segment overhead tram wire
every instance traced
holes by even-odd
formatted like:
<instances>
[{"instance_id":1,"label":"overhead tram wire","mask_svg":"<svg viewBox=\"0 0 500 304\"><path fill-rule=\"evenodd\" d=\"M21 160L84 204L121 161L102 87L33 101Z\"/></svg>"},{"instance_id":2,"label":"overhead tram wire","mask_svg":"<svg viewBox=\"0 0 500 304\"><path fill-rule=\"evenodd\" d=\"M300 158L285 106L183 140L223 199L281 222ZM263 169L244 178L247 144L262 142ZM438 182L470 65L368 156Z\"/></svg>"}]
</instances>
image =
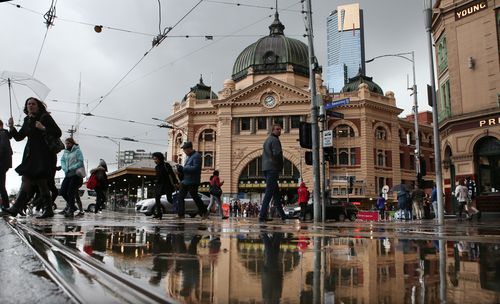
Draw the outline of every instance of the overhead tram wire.
<instances>
[{"instance_id":1,"label":"overhead tram wire","mask_svg":"<svg viewBox=\"0 0 500 304\"><path fill-rule=\"evenodd\" d=\"M238 3L232 2L222 1L208 0L204 0L207 2L221 4L236 6L241 7L261 8L264 9L274 10L276 8L272 7L255 5ZM282 9L279 11L288 11L299 12L301 11L286 9Z\"/></svg>"},{"instance_id":2,"label":"overhead tram wire","mask_svg":"<svg viewBox=\"0 0 500 304\"><path fill-rule=\"evenodd\" d=\"M81 115L87 117L93 117L110 120L123 122L147 126L165 128L173 128L175 127L171 126L164 124L159 124L161 125L142 122L141 122L129 119L123 119L119 118L100 115L92 114L90 112L80 113L69 111L61 110L53 109L55 110L50 110L50 112L62 113L71 114L76 114Z\"/></svg>"},{"instance_id":3,"label":"overhead tram wire","mask_svg":"<svg viewBox=\"0 0 500 304\"><path fill-rule=\"evenodd\" d=\"M273 17L273 15L267 15L267 16L256 21L252 23L242 27L231 33L227 35L220 36L221 38L201 47L190 52L168 63L163 65L158 68L139 77L127 83L118 89L123 88L150 75L162 70L179 61L190 56L223 40L230 37L236 37L235 34L256 24ZM301 3L301 0L283 9L279 10L281 11L286 10ZM258 37L262 37L262 35L255 35ZM241 37L245 37L243 34ZM172 35L167 37L173 37ZM301 37L304 35L300 35ZM237 36L240 37L240 35Z\"/></svg>"},{"instance_id":4,"label":"overhead tram wire","mask_svg":"<svg viewBox=\"0 0 500 304\"><path fill-rule=\"evenodd\" d=\"M156 45L154 43L153 45L130 70L118 81L107 93L101 97L99 101L89 112L90 113L91 113L97 109L102 103L106 97L110 95L119 84L128 76L151 51L153 48L161 43L163 39L158 41ZM196 4L179 20L171 27L169 27L168 32L172 30L181 22L197 7L205 0L201 0ZM86 117L84 117L79 121L79 125L80 124L84 121Z\"/></svg>"},{"instance_id":5,"label":"overhead tram wire","mask_svg":"<svg viewBox=\"0 0 500 304\"><path fill-rule=\"evenodd\" d=\"M117 137L104 135L100 134L96 134L82 133L80 131L79 135L84 136L88 136L100 138L108 138L116 140L121 140L129 142L139 143L151 145L160 146L165 146L168 144L161 144L149 142L138 140L134 138L122 137Z\"/></svg>"},{"instance_id":6,"label":"overhead tram wire","mask_svg":"<svg viewBox=\"0 0 500 304\"><path fill-rule=\"evenodd\" d=\"M49 9L43 16L45 20L46 28L46 29L42 43L41 47L38 54L32 74L32 76L34 76L41 56L47 36L49 28L54 25L54 20L56 17L56 8L57 0L52 0L52 1L51 5Z\"/></svg>"}]
</instances>

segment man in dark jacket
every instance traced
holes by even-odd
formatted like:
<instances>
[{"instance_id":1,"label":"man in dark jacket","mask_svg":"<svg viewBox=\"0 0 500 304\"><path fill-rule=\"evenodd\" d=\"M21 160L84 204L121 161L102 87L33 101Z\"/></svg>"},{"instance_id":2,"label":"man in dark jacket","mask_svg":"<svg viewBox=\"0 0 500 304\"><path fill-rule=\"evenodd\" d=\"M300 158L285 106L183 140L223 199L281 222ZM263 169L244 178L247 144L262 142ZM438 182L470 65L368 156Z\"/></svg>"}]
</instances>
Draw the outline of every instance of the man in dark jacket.
<instances>
[{"instance_id":1,"label":"man in dark jacket","mask_svg":"<svg viewBox=\"0 0 500 304\"><path fill-rule=\"evenodd\" d=\"M2 201L1 207L5 209L9 207L9 201L8 196L5 185L6 181L6 173L12 166L12 151L10 143L10 136L8 131L3 128L3 121L0 120L0 197Z\"/></svg>"},{"instance_id":2,"label":"man in dark jacket","mask_svg":"<svg viewBox=\"0 0 500 304\"><path fill-rule=\"evenodd\" d=\"M27 116L24 119L23 125L19 131L15 130L13 118L9 118L10 135L17 141L21 141L27 137L28 139L24 150L22 163L15 170L22 178L22 182L21 189L14 205L4 211L9 214L15 216L24 209L29 201L33 196L36 188L45 207L43 214L37 218L47 218L53 216L52 203L48 186L48 180L53 177L53 172L57 159L57 154L50 150L48 143L49 137L57 139L61 137L62 133L60 129L47 111L44 104L39 100L33 97L29 97L25 103L24 112Z\"/></svg>"},{"instance_id":3,"label":"man in dark jacket","mask_svg":"<svg viewBox=\"0 0 500 304\"><path fill-rule=\"evenodd\" d=\"M181 147L187 156L185 163L182 169L183 177L180 186L178 197L178 204L177 208L178 214L178 218L185 218L185 198L188 192L189 192L193 200L196 204L198 208L200 216L204 219L208 218L209 213L198 193L198 188L200 184L201 176L201 154L194 150L191 142L187 141Z\"/></svg>"},{"instance_id":4,"label":"man in dark jacket","mask_svg":"<svg viewBox=\"0 0 500 304\"><path fill-rule=\"evenodd\" d=\"M274 204L283 221L287 218L284 212L281 201L281 195L279 190L278 181L279 175L283 169L283 153L281 143L279 139L282 129L279 124L274 124L271 133L263 144L262 169L266 182L265 194L262 203L259 216L259 222L264 222L270 220L267 216L268 216L269 203L273 198Z\"/></svg>"}]
</instances>

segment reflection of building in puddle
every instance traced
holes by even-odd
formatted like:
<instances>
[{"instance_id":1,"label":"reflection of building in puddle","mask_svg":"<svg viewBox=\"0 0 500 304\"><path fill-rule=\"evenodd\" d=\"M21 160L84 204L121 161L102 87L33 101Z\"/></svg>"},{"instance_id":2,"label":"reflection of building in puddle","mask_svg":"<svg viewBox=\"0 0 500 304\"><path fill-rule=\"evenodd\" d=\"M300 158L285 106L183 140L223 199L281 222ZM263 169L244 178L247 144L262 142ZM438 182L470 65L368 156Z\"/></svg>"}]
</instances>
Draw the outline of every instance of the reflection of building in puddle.
<instances>
[{"instance_id":1,"label":"reflection of building in puddle","mask_svg":"<svg viewBox=\"0 0 500 304\"><path fill-rule=\"evenodd\" d=\"M334 299L335 303L439 303L439 255L436 241L354 238L316 237L322 244L321 249L315 248L313 240L308 237L289 234L270 233L266 235L228 235L196 230L167 232L149 231L115 227L95 230L91 236L86 236L85 244L92 244L95 251L104 255L102 260L127 275L146 282L153 292L166 295L183 302L205 302L216 303L241 302L262 302L264 297L275 299L279 298L282 303L294 303L301 299L312 299L315 292L320 291L321 302L327 302ZM448 241L447 256L448 302L465 303L478 299L486 303L500 302L498 296L500 255L498 247L482 245L476 246L464 244L455 246ZM316 280L314 266L319 255L322 261L320 289L315 290L312 283ZM266 246L272 250L266 256Z\"/></svg>"},{"instance_id":2,"label":"reflection of building in puddle","mask_svg":"<svg viewBox=\"0 0 500 304\"><path fill-rule=\"evenodd\" d=\"M500 303L500 244L480 244L472 242L459 241L461 242L448 242L447 251L447 271L449 280L448 295L450 302L459 303L474 303L478 302L485 303Z\"/></svg>"}]
</instances>

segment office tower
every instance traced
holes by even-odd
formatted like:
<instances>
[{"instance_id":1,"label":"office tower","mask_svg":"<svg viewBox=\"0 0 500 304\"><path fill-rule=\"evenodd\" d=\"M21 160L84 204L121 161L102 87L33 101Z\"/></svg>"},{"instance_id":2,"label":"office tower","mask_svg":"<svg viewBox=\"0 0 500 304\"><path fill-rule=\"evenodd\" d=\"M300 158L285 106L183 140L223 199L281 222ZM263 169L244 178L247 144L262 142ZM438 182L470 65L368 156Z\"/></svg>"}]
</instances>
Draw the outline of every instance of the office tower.
<instances>
[{"instance_id":1,"label":"office tower","mask_svg":"<svg viewBox=\"0 0 500 304\"><path fill-rule=\"evenodd\" d=\"M348 81L348 79L357 75L361 71L364 75L365 67L363 11L359 9L359 4L351 4L338 6L337 10L333 11L327 19L327 55L326 84L330 92L340 92L343 87Z\"/></svg>"}]
</instances>

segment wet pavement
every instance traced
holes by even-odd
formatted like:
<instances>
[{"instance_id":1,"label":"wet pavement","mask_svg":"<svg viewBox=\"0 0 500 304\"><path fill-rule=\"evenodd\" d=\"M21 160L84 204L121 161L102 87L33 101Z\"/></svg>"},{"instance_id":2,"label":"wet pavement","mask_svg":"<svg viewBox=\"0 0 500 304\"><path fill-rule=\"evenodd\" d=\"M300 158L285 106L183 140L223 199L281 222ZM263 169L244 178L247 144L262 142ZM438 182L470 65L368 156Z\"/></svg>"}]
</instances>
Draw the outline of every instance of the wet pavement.
<instances>
[{"instance_id":1,"label":"wet pavement","mask_svg":"<svg viewBox=\"0 0 500 304\"><path fill-rule=\"evenodd\" d=\"M155 220L130 212L105 212L101 214L87 214L80 218L68 219L59 214L53 219L39 220L32 218L7 218L0 225L3 246L0 250L2 262L0 267L2 282L11 275L7 272L23 259L23 267L33 263L37 264L23 276L41 284L16 285L17 276L9 281L9 293L1 288L0 303L29 303L33 301L15 300L9 295L22 293L27 289L33 299L45 299L47 303L79 302L84 303L144 303L167 302L192 303L440 303L500 303L500 228L498 215L491 216L485 215L482 222L447 219L445 227L438 227L434 221L396 222L329 222L325 224L301 223L295 220L281 221L259 224L255 218L232 218L225 220L214 218L203 220L199 218L178 220L168 216L162 220ZM53 279L43 273L43 268L20 238L32 246L48 268L56 273ZM17 230L21 236L7 230L7 223ZM62 289L53 288L56 282ZM25 248L21 255L18 247ZM16 246L9 248L9 242Z\"/></svg>"}]
</instances>

